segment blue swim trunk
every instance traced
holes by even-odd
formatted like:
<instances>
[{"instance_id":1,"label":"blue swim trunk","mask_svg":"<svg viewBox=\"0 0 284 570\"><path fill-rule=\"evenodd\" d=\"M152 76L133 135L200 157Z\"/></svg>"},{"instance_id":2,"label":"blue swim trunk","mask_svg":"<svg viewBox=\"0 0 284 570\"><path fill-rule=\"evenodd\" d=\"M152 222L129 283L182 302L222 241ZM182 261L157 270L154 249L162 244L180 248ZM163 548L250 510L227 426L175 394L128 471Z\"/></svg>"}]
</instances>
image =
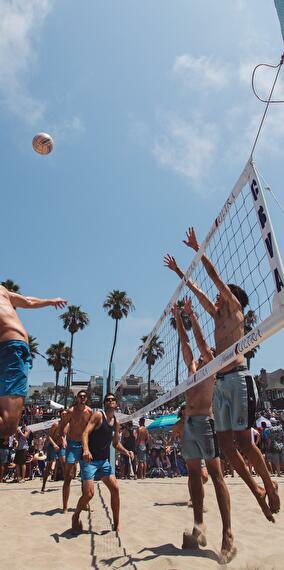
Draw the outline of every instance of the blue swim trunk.
<instances>
[{"instance_id":1,"label":"blue swim trunk","mask_svg":"<svg viewBox=\"0 0 284 570\"><path fill-rule=\"evenodd\" d=\"M242 431L250 428L254 425L258 394L254 379L245 366L240 366L224 374L218 373L216 383L214 390L213 403L215 422L215 428L217 432L230 431Z\"/></svg>"},{"instance_id":2,"label":"blue swim trunk","mask_svg":"<svg viewBox=\"0 0 284 570\"><path fill-rule=\"evenodd\" d=\"M80 461L81 475L81 480L84 481L94 480L97 481L101 480L104 477L108 477L115 474L108 460L94 460L90 462L86 462L82 460Z\"/></svg>"},{"instance_id":3,"label":"blue swim trunk","mask_svg":"<svg viewBox=\"0 0 284 570\"><path fill-rule=\"evenodd\" d=\"M146 444L138 444L137 449L137 458L138 462L142 463L146 463L147 459L147 449Z\"/></svg>"},{"instance_id":4,"label":"blue swim trunk","mask_svg":"<svg viewBox=\"0 0 284 570\"><path fill-rule=\"evenodd\" d=\"M51 444L48 444L47 449L47 461L50 462L58 459L65 456L65 448L61 447L60 448L57 452Z\"/></svg>"},{"instance_id":5,"label":"blue swim trunk","mask_svg":"<svg viewBox=\"0 0 284 570\"><path fill-rule=\"evenodd\" d=\"M67 439L66 456L66 463L70 464L74 464L81 459L82 455L82 443L74 440L69 439L68 441Z\"/></svg>"},{"instance_id":6,"label":"blue swim trunk","mask_svg":"<svg viewBox=\"0 0 284 570\"><path fill-rule=\"evenodd\" d=\"M182 455L185 460L196 459L210 460L219 456L219 453L216 435L214 428L214 419L208 416L192 416L187 419L184 425L183 441L182 450Z\"/></svg>"},{"instance_id":7,"label":"blue swim trunk","mask_svg":"<svg viewBox=\"0 0 284 570\"><path fill-rule=\"evenodd\" d=\"M25 398L27 396L28 388L28 375L29 371L32 367L32 359L29 346L25 341L10 340L5 342L0 342L0 396L21 396Z\"/></svg>"}]
</instances>

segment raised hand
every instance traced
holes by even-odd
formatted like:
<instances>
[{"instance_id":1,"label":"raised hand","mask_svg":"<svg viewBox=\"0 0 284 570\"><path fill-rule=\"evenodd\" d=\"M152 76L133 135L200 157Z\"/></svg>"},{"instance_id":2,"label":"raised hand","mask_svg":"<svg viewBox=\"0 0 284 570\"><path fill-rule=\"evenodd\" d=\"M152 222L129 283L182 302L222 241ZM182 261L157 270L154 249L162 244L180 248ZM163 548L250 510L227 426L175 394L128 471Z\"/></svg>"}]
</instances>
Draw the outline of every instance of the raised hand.
<instances>
[{"instance_id":1,"label":"raised hand","mask_svg":"<svg viewBox=\"0 0 284 570\"><path fill-rule=\"evenodd\" d=\"M164 265L173 271L175 271L176 272L178 268L174 257L173 257L168 254L165 256L164 257Z\"/></svg>"},{"instance_id":2,"label":"raised hand","mask_svg":"<svg viewBox=\"0 0 284 570\"><path fill-rule=\"evenodd\" d=\"M64 299L60 298L56 298L51 300L51 305L55 307L57 309L62 309L66 306L68 301Z\"/></svg>"},{"instance_id":3,"label":"raised hand","mask_svg":"<svg viewBox=\"0 0 284 570\"><path fill-rule=\"evenodd\" d=\"M178 307L176 303L175 302L171 310L172 314L176 320L177 317L180 313L179 307Z\"/></svg>"},{"instance_id":4,"label":"raised hand","mask_svg":"<svg viewBox=\"0 0 284 570\"><path fill-rule=\"evenodd\" d=\"M192 306L192 302L190 298L185 298L183 309L184 312L190 316L193 312Z\"/></svg>"},{"instance_id":5,"label":"raised hand","mask_svg":"<svg viewBox=\"0 0 284 570\"><path fill-rule=\"evenodd\" d=\"M198 244L194 229L195 228L191 227L187 230L186 235L187 240L183 240L183 243L188 247L190 247L197 252L199 249L199 244Z\"/></svg>"}]
</instances>

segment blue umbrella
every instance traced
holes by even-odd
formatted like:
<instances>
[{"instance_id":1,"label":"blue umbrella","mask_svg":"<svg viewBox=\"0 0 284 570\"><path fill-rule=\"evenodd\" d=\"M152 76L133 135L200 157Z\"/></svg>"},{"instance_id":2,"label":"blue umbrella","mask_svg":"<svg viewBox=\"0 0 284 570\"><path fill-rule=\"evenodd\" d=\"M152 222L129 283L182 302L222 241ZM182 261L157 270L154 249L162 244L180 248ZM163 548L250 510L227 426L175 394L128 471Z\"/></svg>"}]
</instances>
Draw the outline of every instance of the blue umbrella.
<instances>
[{"instance_id":1,"label":"blue umbrella","mask_svg":"<svg viewBox=\"0 0 284 570\"><path fill-rule=\"evenodd\" d=\"M147 429L150 430L158 429L169 428L175 425L177 422L179 418L178 418L177 414L169 414L167 415L163 415L156 419L151 423Z\"/></svg>"}]
</instances>

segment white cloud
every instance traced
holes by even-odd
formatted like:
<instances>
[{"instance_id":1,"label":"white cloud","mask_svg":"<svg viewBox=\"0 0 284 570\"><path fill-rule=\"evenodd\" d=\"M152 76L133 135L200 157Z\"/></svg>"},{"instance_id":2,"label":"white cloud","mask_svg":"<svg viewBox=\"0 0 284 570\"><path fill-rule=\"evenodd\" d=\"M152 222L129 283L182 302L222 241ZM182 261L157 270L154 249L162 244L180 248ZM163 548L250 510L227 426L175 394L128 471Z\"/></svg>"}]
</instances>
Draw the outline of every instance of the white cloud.
<instances>
[{"instance_id":1,"label":"white cloud","mask_svg":"<svg viewBox=\"0 0 284 570\"><path fill-rule=\"evenodd\" d=\"M257 95L263 99L268 99L276 74L277 70L272 68L266 67L259 67L256 71L254 78L254 85ZM239 77L240 81L248 86L251 85L253 71L256 65L255 61L245 61L240 64L239 69ZM278 78L273 95L273 99L278 99L284 100L284 83L280 76Z\"/></svg>"},{"instance_id":2,"label":"white cloud","mask_svg":"<svg viewBox=\"0 0 284 570\"><path fill-rule=\"evenodd\" d=\"M216 125L211 123L207 123L200 120L196 121L188 121L175 117L167 117L163 128L164 132L154 143L153 152L158 162L163 166L173 170L191 180L191 182L196 183L202 178L206 176L217 151L218 141L218 130Z\"/></svg>"},{"instance_id":3,"label":"white cloud","mask_svg":"<svg viewBox=\"0 0 284 570\"><path fill-rule=\"evenodd\" d=\"M53 0L14 0L4 1L2 0L0 4L0 94L1 104L11 112L32 125L42 117L45 107L44 103L38 100L29 93L25 83L25 79L31 68L36 63L36 56L34 48L32 44L35 36L39 34L41 28L45 20L53 5Z\"/></svg>"},{"instance_id":4,"label":"white cloud","mask_svg":"<svg viewBox=\"0 0 284 570\"><path fill-rule=\"evenodd\" d=\"M71 134L80 134L85 132L85 127L81 119L77 116L73 116L71 119L62 121L63 122L51 126L51 130L53 135L57 142L61 141L65 139Z\"/></svg>"},{"instance_id":5,"label":"white cloud","mask_svg":"<svg viewBox=\"0 0 284 570\"><path fill-rule=\"evenodd\" d=\"M184 54L177 57L174 63L173 70L174 75L182 79L187 87L208 90L214 89L219 90L223 88L228 84L231 75L230 66L216 62L212 58L204 56L196 57L189 54Z\"/></svg>"}]
</instances>

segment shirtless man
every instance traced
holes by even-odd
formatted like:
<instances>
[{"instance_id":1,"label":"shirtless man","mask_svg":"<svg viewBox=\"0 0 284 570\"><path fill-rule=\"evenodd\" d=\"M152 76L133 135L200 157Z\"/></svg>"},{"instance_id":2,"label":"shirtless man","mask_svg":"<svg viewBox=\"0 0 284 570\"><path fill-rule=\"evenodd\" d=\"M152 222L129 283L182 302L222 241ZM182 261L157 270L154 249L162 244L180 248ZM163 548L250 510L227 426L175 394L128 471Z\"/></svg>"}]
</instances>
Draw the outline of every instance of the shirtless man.
<instances>
[{"instance_id":1,"label":"shirtless man","mask_svg":"<svg viewBox=\"0 0 284 570\"><path fill-rule=\"evenodd\" d=\"M212 408L212 402L215 377L211 376L207 379L186 391L186 407L182 448L182 454L187 464L194 517L194 525L192 535L184 533L184 548L199 545L206 546L205 526L203 520L203 511L204 491L202 479L201 460L205 460L206 466L213 482L223 525L223 533L220 560L221 564L229 563L236 554L231 527L230 510L230 500L229 493L223 478L215 432ZM204 365L213 360L214 354L206 342L196 316L192 309L191 300L185 300L183 311L189 316L193 332L201 358L197 361L194 357L180 313L180 309L175 304L172 311L175 318L178 333L181 343L182 353L189 375L193 374Z\"/></svg>"},{"instance_id":2,"label":"shirtless man","mask_svg":"<svg viewBox=\"0 0 284 570\"><path fill-rule=\"evenodd\" d=\"M47 439L48 443L47 448L47 464L43 474L43 481L42 486L41 493L45 493L45 488L48 477L53 467L57 460L61 462L64 475L65 462L65 458L66 438L62 434L61 426L62 418L62 414L55 423L53 423L49 431Z\"/></svg>"},{"instance_id":3,"label":"shirtless man","mask_svg":"<svg viewBox=\"0 0 284 570\"><path fill-rule=\"evenodd\" d=\"M0 285L0 436L11 435L16 432L20 419L24 401L28 390L28 374L29 370L32 366L32 360L29 348L28 340L28 336L16 312L16 308L40 308L50 306L57 308L63 308L68 304L66 300L60 298L50 299L40 299L33 297L28 297L9 291L4 287Z\"/></svg>"},{"instance_id":4,"label":"shirtless man","mask_svg":"<svg viewBox=\"0 0 284 570\"><path fill-rule=\"evenodd\" d=\"M63 414L61 429L61 433L64 433L68 426L67 439L67 443L65 461L65 466L63 490L63 513L67 513L71 481L74 476L75 463L81 459L82 455L82 435L89 421L92 414L92 409L86 405L87 395L86 390L81 390L77 393L75 404L65 412Z\"/></svg>"},{"instance_id":5,"label":"shirtless man","mask_svg":"<svg viewBox=\"0 0 284 570\"><path fill-rule=\"evenodd\" d=\"M118 452L128 456L132 461L134 456L133 452L125 449L120 441L120 426L118 421L115 416L115 412L117 405L115 394L107 393L104 399L104 410L99 410L92 415L87 426L84 431L82 436L83 452L83 457L80 462L82 485L82 495L78 502L75 513L72 518L72 528L75 533L82 531L82 524L80 521L80 514L87 506L94 494L94 481L102 480L109 490L111 495L111 507L113 515L113 524L114 530L119 531L119 514L120 504L118 483L109 461L110 445L112 444Z\"/></svg>"},{"instance_id":6,"label":"shirtless man","mask_svg":"<svg viewBox=\"0 0 284 570\"><path fill-rule=\"evenodd\" d=\"M137 431L137 452L138 470L137 475L139 479L143 479L146 477L147 463L147 445L149 442L149 433L145 425L145 418L139 418L139 427Z\"/></svg>"},{"instance_id":7,"label":"shirtless man","mask_svg":"<svg viewBox=\"0 0 284 570\"><path fill-rule=\"evenodd\" d=\"M243 355L239 354L231 364L225 367L218 373L213 402L215 418L215 425L219 443L224 454L255 496L264 514L269 521L274 522L273 513L277 513L281 507L276 485L272 482L264 460L260 451L251 440L251 433L250 429L254 423L257 399L257 389L253 377L247 369ZM219 292L214 304L191 279L187 279L187 285L196 296L203 307L215 321L215 335L216 355L221 353L244 335L244 309L248 303L248 298L244 290L234 284L225 284L220 277L212 263L204 253L201 260L206 270ZM242 452L248 459L262 479L265 489L259 486L249 472L242 457L234 443L235 438ZM183 242L197 252L199 247L193 228L190 228L187 233L187 239ZM167 254L164 260L166 265L181 278L185 277L183 273L178 267L174 258ZM264 501L267 493L269 505Z\"/></svg>"}]
</instances>

